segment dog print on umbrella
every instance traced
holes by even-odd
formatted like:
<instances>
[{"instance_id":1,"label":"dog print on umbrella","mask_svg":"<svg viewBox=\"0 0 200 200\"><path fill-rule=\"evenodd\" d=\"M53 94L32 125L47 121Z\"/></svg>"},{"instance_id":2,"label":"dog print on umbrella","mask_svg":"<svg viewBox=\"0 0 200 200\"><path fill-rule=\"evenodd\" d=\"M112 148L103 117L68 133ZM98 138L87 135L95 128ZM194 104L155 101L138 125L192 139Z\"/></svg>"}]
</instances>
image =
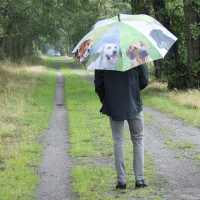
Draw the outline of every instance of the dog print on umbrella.
<instances>
[{"instance_id":1,"label":"dog print on umbrella","mask_svg":"<svg viewBox=\"0 0 200 200\"><path fill-rule=\"evenodd\" d=\"M84 61L85 61L91 50L93 43L94 42L90 39L87 40L82 43L81 44L78 48L75 53L72 54L78 59L78 61L82 63Z\"/></svg>"},{"instance_id":2,"label":"dog print on umbrella","mask_svg":"<svg viewBox=\"0 0 200 200\"><path fill-rule=\"evenodd\" d=\"M169 37L162 32L164 31L157 29L155 29L151 31L150 34L150 35L157 44L157 46L161 49L163 48L167 50L168 51L175 41L175 40L170 37Z\"/></svg>"},{"instance_id":3,"label":"dog print on umbrella","mask_svg":"<svg viewBox=\"0 0 200 200\"><path fill-rule=\"evenodd\" d=\"M131 68L135 67L142 64L152 61L152 60L148 55L148 54L150 50L150 48L148 44L146 43L140 42L136 42L138 43L135 43L129 46L125 53L126 56L130 59L131 59Z\"/></svg>"},{"instance_id":4,"label":"dog print on umbrella","mask_svg":"<svg viewBox=\"0 0 200 200\"><path fill-rule=\"evenodd\" d=\"M114 70L123 72L130 69L138 66L142 64L150 62L154 60L163 59L172 45L178 39L171 33L159 22L150 16L146 15L130 15L120 14L120 19L118 15L105 20L102 20L93 25L90 31L81 39L72 52L73 54L84 67L88 70L98 69L103 70Z\"/></svg>"},{"instance_id":5,"label":"dog print on umbrella","mask_svg":"<svg viewBox=\"0 0 200 200\"><path fill-rule=\"evenodd\" d=\"M108 43L103 45L98 49L97 53L100 54L98 58L94 62L90 63L90 64L87 69L101 69L110 70L114 70L114 65L117 58L118 53L119 55L118 49L118 45L115 43Z\"/></svg>"}]
</instances>

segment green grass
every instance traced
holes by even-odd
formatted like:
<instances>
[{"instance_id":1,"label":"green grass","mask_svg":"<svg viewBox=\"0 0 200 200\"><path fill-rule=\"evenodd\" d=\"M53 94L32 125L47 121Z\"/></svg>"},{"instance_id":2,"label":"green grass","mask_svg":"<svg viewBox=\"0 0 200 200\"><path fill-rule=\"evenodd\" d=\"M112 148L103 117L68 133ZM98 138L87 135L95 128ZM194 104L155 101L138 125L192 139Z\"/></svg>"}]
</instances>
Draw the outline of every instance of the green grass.
<instances>
[{"instance_id":1,"label":"green grass","mask_svg":"<svg viewBox=\"0 0 200 200\"><path fill-rule=\"evenodd\" d=\"M86 70L82 69L79 69L79 72L83 74L89 74L90 72Z\"/></svg>"},{"instance_id":2,"label":"green grass","mask_svg":"<svg viewBox=\"0 0 200 200\"><path fill-rule=\"evenodd\" d=\"M143 102L143 104L149 106L158 110L164 113L167 113L172 117L178 118L184 121L185 123L190 124L196 126L200 126L200 113L199 109L192 108L191 106L184 105L180 105L180 103L174 100L169 98L166 92L166 90L160 89L158 88L148 87L142 91L141 94Z\"/></svg>"},{"instance_id":3,"label":"green grass","mask_svg":"<svg viewBox=\"0 0 200 200\"><path fill-rule=\"evenodd\" d=\"M164 143L167 144L168 147L171 151L171 149L175 149L177 151L176 154L178 158L185 157L195 160L199 160L200 158L199 154L197 154L194 156L192 156L197 149L197 145L194 144L194 143L186 141L181 138L176 138L174 135L174 131L170 128L172 127L163 127L154 123L155 122L151 121L156 119L153 116L146 113L144 113L144 118L147 124L152 126L153 127L157 128L158 129L154 132L157 133L154 135L161 137Z\"/></svg>"},{"instance_id":4,"label":"green grass","mask_svg":"<svg viewBox=\"0 0 200 200\"><path fill-rule=\"evenodd\" d=\"M180 158L186 156L182 153L177 153L177 157L179 157Z\"/></svg>"},{"instance_id":5,"label":"green grass","mask_svg":"<svg viewBox=\"0 0 200 200\"><path fill-rule=\"evenodd\" d=\"M200 154L198 153L194 156L192 156L192 159L200 161Z\"/></svg>"},{"instance_id":6,"label":"green grass","mask_svg":"<svg viewBox=\"0 0 200 200\"><path fill-rule=\"evenodd\" d=\"M125 150L126 160L127 182L127 190L123 192L115 189L116 180L116 173L114 167L113 146L113 142L108 117L100 115L99 111L101 104L98 97L94 91L94 87L85 79L67 67L66 63L59 61L59 66L65 78L66 105L68 110L68 120L69 122L68 127L70 135L70 140L71 146L69 153L79 165L72 167L71 179L72 177L72 191L81 197L79 199L112 199L116 197L120 199L133 198L139 196L145 199L146 197L150 196L158 200L157 196L160 192L156 189L155 184L162 186L162 180L158 180L156 177L155 167L149 155L145 153L145 180L149 183L149 187L144 189L138 190L134 189L135 182L132 163L133 159L133 150L130 135L126 130L125 133Z\"/></svg>"},{"instance_id":7,"label":"green grass","mask_svg":"<svg viewBox=\"0 0 200 200\"><path fill-rule=\"evenodd\" d=\"M9 200L22 199L26 200L35 198L35 186L38 182L38 177L36 174L37 167L43 146L36 141L42 136L45 129L48 127L50 118L52 111L52 104L54 97L56 78L56 74L52 68L53 62L44 63L40 60L36 63L31 62L25 67L21 66L15 67L10 66L6 68L0 68L1 72L5 74L9 78L13 77L6 84L7 88L3 88L0 84L1 92L0 96L1 98L0 111L1 109L0 120L1 129L0 132L0 199L5 200ZM0 77L5 82L5 78ZM41 67L44 70L40 71Z\"/></svg>"},{"instance_id":8,"label":"green grass","mask_svg":"<svg viewBox=\"0 0 200 200\"><path fill-rule=\"evenodd\" d=\"M166 144L168 145L169 149L183 149L185 150L190 149L194 149L194 144L190 142L186 142L181 139L177 140L175 140L167 141Z\"/></svg>"}]
</instances>

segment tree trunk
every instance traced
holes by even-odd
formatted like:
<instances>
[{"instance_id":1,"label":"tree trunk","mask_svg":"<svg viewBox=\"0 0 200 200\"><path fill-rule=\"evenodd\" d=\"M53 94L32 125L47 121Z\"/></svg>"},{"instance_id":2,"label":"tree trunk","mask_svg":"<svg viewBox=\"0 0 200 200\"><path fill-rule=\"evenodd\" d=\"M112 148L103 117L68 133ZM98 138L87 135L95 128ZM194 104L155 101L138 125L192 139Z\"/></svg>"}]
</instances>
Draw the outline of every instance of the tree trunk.
<instances>
[{"instance_id":1,"label":"tree trunk","mask_svg":"<svg viewBox=\"0 0 200 200\"><path fill-rule=\"evenodd\" d=\"M28 47L29 51L29 56L32 56L33 54L33 45L32 34L31 36L30 34Z\"/></svg>"},{"instance_id":2,"label":"tree trunk","mask_svg":"<svg viewBox=\"0 0 200 200\"><path fill-rule=\"evenodd\" d=\"M21 52L21 47L20 38L21 37L17 36L15 38L15 59L18 59L22 57Z\"/></svg>"},{"instance_id":3,"label":"tree trunk","mask_svg":"<svg viewBox=\"0 0 200 200\"><path fill-rule=\"evenodd\" d=\"M159 22L165 26L167 20L165 15L161 13L157 13L162 10L160 9L165 9L165 4L163 0L153 0L153 6L155 13L155 17ZM155 75L156 79L162 79L163 77L163 59L159 60L155 60L154 62L155 70Z\"/></svg>"},{"instance_id":4,"label":"tree trunk","mask_svg":"<svg viewBox=\"0 0 200 200\"><path fill-rule=\"evenodd\" d=\"M140 14L140 10L139 3L140 0L131 0L131 13L134 14Z\"/></svg>"},{"instance_id":5,"label":"tree trunk","mask_svg":"<svg viewBox=\"0 0 200 200\"><path fill-rule=\"evenodd\" d=\"M0 37L0 60L3 56L4 52L4 47L3 49L4 43L5 36L4 38L5 34L6 36L8 24L5 20L8 14L8 12L7 8L3 11L0 12L3 13L3 37Z\"/></svg>"},{"instance_id":6,"label":"tree trunk","mask_svg":"<svg viewBox=\"0 0 200 200\"><path fill-rule=\"evenodd\" d=\"M41 50L41 42L38 38L38 50L42 51Z\"/></svg>"},{"instance_id":7,"label":"tree trunk","mask_svg":"<svg viewBox=\"0 0 200 200\"><path fill-rule=\"evenodd\" d=\"M163 75L167 75L168 83L168 89L178 88L177 89L185 88L185 78L183 74L184 74L184 65L180 59L179 60L178 48L178 44L176 41L175 43L172 47L167 54L165 58L165 61L170 61L170 63L165 63L164 65L164 60L158 60L154 61L155 69L156 67L155 74L156 78L159 79L164 79ZM170 25L170 19L166 12L164 14L165 8L165 1L163 0L153 0L153 7L155 12L155 16L158 21L167 29L171 32L173 33L173 32ZM158 12L161 11L163 12Z\"/></svg>"},{"instance_id":8,"label":"tree trunk","mask_svg":"<svg viewBox=\"0 0 200 200\"><path fill-rule=\"evenodd\" d=\"M185 23L186 40L187 46L188 56L187 58L189 63L195 62L199 55L199 41L192 38L192 35L190 27L191 24L198 23L198 14L194 9L192 4L187 4L189 5L184 5ZM183 1L186 2L186 0Z\"/></svg>"},{"instance_id":9,"label":"tree trunk","mask_svg":"<svg viewBox=\"0 0 200 200\"><path fill-rule=\"evenodd\" d=\"M3 37L0 37L0 60L1 58L5 52L4 51L4 47L3 49L5 37L4 36L6 35L7 31L7 26L8 26L6 23L3 29Z\"/></svg>"},{"instance_id":10,"label":"tree trunk","mask_svg":"<svg viewBox=\"0 0 200 200\"><path fill-rule=\"evenodd\" d=\"M140 7L140 13L143 14L149 15L149 12L148 7L144 6Z\"/></svg>"},{"instance_id":11,"label":"tree trunk","mask_svg":"<svg viewBox=\"0 0 200 200\"><path fill-rule=\"evenodd\" d=\"M199 60L200 48L200 40L199 38L195 39L193 37L190 27L191 24L194 24L199 22L199 16L197 12L196 12L194 8L196 7L196 8L198 7L197 4L191 2L189 3L185 3L188 1L184 0L184 6L185 24L186 41L187 47L187 64L186 68L187 78L189 80L188 85L189 88L193 88L198 87L198 84L194 82L196 81L191 80L191 68L193 64Z\"/></svg>"},{"instance_id":12,"label":"tree trunk","mask_svg":"<svg viewBox=\"0 0 200 200\"><path fill-rule=\"evenodd\" d=\"M27 44L26 40L23 40L22 48L23 56L27 55L26 54L26 42Z\"/></svg>"},{"instance_id":13,"label":"tree trunk","mask_svg":"<svg viewBox=\"0 0 200 200\"><path fill-rule=\"evenodd\" d=\"M3 36L0 40L0 59L4 58L3 57L4 51L3 44L4 46L4 38Z\"/></svg>"},{"instance_id":14,"label":"tree trunk","mask_svg":"<svg viewBox=\"0 0 200 200\"><path fill-rule=\"evenodd\" d=\"M12 37L11 40L11 58L14 62L15 58L15 37Z\"/></svg>"},{"instance_id":15,"label":"tree trunk","mask_svg":"<svg viewBox=\"0 0 200 200\"><path fill-rule=\"evenodd\" d=\"M200 16L198 12L197 14L197 20L198 26L200 29ZM200 34L198 38L199 44L199 56L200 54Z\"/></svg>"},{"instance_id":16,"label":"tree trunk","mask_svg":"<svg viewBox=\"0 0 200 200\"><path fill-rule=\"evenodd\" d=\"M37 39L34 40L35 48L35 56L38 56L37 51L38 47L38 43Z\"/></svg>"}]
</instances>

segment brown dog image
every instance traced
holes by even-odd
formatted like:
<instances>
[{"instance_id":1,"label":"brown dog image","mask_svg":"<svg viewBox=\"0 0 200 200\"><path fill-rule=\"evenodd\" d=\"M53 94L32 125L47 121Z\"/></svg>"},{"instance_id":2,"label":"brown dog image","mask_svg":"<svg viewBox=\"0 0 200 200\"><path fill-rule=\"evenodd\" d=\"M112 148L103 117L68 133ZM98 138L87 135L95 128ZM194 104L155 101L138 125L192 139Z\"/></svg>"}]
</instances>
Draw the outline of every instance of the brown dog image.
<instances>
[{"instance_id":1,"label":"brown dog image","mask_svg":"<svg viewBox=\"0 0 200 200\"><path fill-rule=\"evenodd\" d=\"M138 43L134 43L134 44L129 46L129 47L125 53L126 56L132 60L131 63L131 68L135 67L137 66L148 62L151 61L151 60L148 55L148 53L150 50L150 48L148 44L146 43L140 42L136 42Z\"/></svg>"},{"instance_id":2,"label":"brown dog image","mask_svg":"<svg viewBox=\"0 0 200 200\"><path fill-rule=\"evenodd\" d=\"M78 48L76 52L72 54L78 59L79 63L80 62L84 61L84 59L85 61L90 52L93 44L93 41L91 39L87 39L89 40L84 41Z\"/></svg>"}]
</instances>

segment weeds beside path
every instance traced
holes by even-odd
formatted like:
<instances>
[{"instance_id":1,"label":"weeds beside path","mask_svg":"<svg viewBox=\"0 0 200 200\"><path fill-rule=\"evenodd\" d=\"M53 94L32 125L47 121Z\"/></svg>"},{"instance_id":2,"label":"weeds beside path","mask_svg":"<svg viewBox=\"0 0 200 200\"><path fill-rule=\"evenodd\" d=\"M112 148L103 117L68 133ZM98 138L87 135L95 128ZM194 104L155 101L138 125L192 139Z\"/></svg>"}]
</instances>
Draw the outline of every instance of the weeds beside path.
<instances>
[{"instance_id":1,"label":"weeds beside path","mask_svg":"<svg viewBox=\"0 0 200 200\"><path fill-rule=\"evenodd\" d=\"M165 83L153 82L154 83L150 83L148 87L141 92L143 103L164 113L168 113L171 117L174 117L183 120L185 123L200 127L200 90L195 90L181 91L175 90L171 91L167 90L167 84Z\"/></svg>"},{"instance_id":2,"label":"weeds beside path","mask_svg":"<svg viewBox=\"0 0 200 200\"><path fill-rule=\"evenodd\" d=\"M35 186L38 182L36 172L36 168L43 146L38 143L38 138L40 138L43 132L48 126L50 117L52 110L52 103L55 89L56 77L51 61L45 61L39 58L30 58L18 64L10 62L0 63L0 142L0 200L13 200L18 199L22 200L33 199L35 196Z\"/></svg>"}]
</instances>

